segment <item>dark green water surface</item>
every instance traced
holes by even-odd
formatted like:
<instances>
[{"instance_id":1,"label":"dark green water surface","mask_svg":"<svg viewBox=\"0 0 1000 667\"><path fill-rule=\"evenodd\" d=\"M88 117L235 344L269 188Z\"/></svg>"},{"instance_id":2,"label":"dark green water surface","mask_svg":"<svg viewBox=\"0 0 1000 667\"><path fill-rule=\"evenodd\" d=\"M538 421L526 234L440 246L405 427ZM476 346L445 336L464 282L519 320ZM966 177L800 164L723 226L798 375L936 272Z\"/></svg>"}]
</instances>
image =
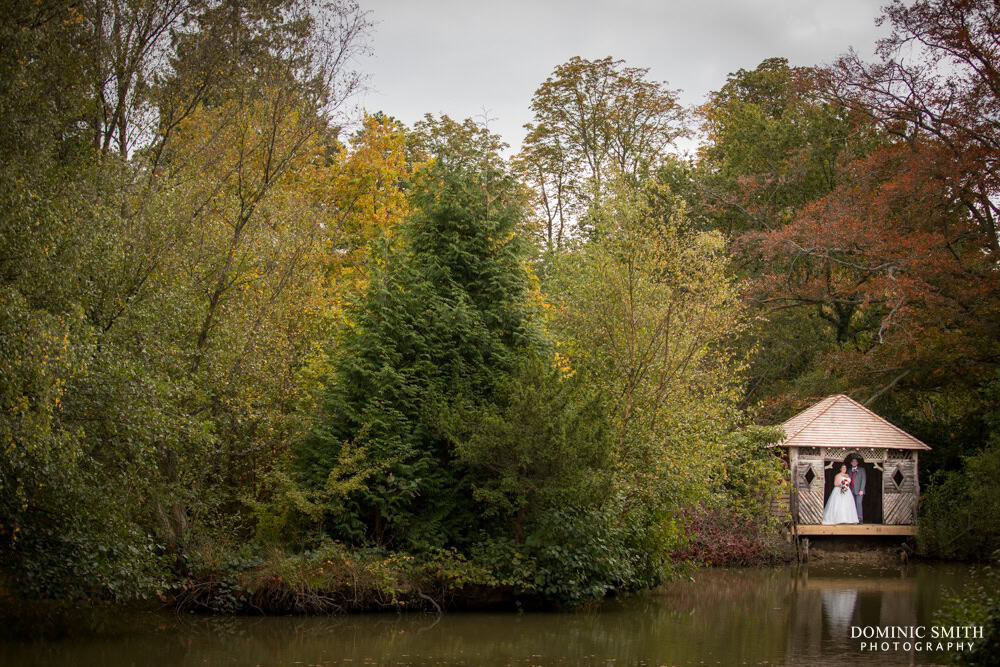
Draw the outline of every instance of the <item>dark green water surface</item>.
<instances>
[{"instance_id":1,"label":"dark green water surface","mask_svg":"<svg viewBox=\"0 0 1000 667\"><path fill-rule=\"evenodd\" d=\"M930 626L943 595L975 577L972 569L955 565L922 565L881 569L813 564L807 568L697 571L694 582L676 582L658 593L608 601L583 610L560 613L457 612L438 617L432 614L373 614L333 617L210 617L157 612L113 613L113 617L89 623L87 633L75 632L68 639L0 642L0 665L324 665L729 665L752 664L811 665L880 665L940 664L942 654L900 650L861 652L859 639L851 639L851 626Z\"/></svg>"}]
</instances>

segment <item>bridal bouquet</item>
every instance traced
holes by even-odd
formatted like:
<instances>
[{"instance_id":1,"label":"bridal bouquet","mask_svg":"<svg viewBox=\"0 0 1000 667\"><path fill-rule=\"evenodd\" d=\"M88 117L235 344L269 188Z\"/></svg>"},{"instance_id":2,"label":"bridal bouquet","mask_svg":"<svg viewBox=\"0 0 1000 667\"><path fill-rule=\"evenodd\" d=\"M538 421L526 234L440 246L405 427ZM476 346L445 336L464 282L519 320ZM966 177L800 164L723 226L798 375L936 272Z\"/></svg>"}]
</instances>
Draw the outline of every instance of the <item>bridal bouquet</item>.
<instances>
[{"instance_id":1,"label":"bridal bouquet","mask_svg":"<svg viewBox=\"0 0 1000 667\"><path fill-rule=\"evenodd\" d=\"M850 479L846 478L841 480L840 485L840 493L847 493L850 489Z\"/></svg>"}]
</instances>

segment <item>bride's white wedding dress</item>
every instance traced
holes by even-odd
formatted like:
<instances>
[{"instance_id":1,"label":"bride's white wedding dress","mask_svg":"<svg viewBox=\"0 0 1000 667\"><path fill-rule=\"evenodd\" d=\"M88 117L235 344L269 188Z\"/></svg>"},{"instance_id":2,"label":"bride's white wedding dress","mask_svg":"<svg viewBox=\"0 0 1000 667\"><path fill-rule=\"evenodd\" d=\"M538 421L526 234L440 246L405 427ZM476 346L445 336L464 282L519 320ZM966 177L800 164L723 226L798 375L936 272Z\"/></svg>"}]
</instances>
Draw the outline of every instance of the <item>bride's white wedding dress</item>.
<instances>
[{"instance_id":1,"label":"bride's white wedding dress","mask_svg":"<svg viewBox=\"0 0 1000 667\"><path fill-rule=\"evenodd\" d=\"M857 512L853 494L849 489L845 492L841 492L840 485L836 483L826 503L822 524L858 524Z\"/></svg>"}]
</instances>

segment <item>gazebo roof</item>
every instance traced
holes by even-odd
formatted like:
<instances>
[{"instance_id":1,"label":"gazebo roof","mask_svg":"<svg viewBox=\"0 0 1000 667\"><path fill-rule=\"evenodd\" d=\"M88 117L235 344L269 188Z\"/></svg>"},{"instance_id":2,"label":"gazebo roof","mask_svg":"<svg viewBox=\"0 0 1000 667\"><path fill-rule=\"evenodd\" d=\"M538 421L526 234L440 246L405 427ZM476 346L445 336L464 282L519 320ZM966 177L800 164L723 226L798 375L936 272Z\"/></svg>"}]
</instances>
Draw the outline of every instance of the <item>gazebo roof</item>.
<instances>
[{"instance_id":1,"label":"gazebo roof","mask_svg":"<svg viewBox=\"0 0 1000 667\"><path fill-rule=\"evenodd\" d=\"M894 449L931 450L929 446L866 408L846 395L838 394L826 398L786 421L782 424L786 438L777 446L812 447L890 448Z\"/></svg>"}]
</instances>

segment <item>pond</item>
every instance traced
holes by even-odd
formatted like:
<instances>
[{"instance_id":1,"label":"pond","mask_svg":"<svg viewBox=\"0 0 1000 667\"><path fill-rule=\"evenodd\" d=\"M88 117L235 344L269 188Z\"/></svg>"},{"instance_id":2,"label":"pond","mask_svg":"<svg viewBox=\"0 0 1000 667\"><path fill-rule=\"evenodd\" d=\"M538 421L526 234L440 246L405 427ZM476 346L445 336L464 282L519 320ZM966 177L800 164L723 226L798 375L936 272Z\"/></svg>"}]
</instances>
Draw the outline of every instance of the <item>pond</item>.
<instances>
[{"instance_id":1,"label":"pond","mask_svg":"<svg viewBox=\"0 0 1000 667\"><path fill-rule=\"evenodd\" d=\"M141 611L102 622L98 635L49 641L0 643L0 665L100 665L110 667L133 665L505 665L842 664L940 664L942 654L913 650L860 651L860 639L851 639L851 626L930 626L943 595L970 580L975 573L965 566L920 564L880 569L815 564L802 568L697 571L694 582L677 582L656 593L603 602L586 609L562 613L471 612L444 614L372 614L336 617L212 617Z\"/></svg>"}]
</instances>

